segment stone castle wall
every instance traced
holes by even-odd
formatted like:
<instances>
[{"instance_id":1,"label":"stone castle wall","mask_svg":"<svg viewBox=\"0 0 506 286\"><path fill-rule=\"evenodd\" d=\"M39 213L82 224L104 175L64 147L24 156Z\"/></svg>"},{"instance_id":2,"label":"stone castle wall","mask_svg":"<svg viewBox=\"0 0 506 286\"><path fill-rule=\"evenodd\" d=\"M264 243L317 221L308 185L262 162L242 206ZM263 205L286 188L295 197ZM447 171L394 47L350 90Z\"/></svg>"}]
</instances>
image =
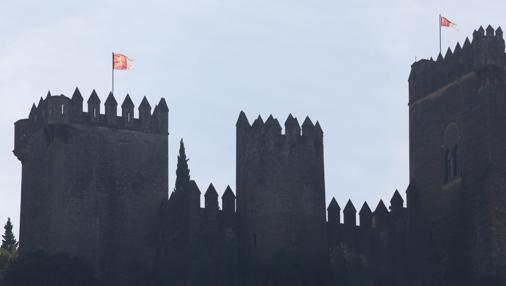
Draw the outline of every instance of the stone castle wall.
<instances>
[{"instance_id":1,"label":"stone castle wall","mask_svg":"<svg viewBox=\"0 0 506 286\"><path fill-rule=\"evenodd\" d=\"M283 251L307 258L328 258L329 249L341 247L363 256L379 277L389 277L399 285L458 285L504 276L506 270L506 147L506 82L503 30L490 27L475 31L471 39L433 60L420 60L413 64L409 78L410 184L407 190L407 207L398 191L392 198L389 211L382 201L373 212L366 203L361 207L357 226L357 211L351 201L345 206L341 224L341 209L334 199L330 202L326 221L322 128L307 117L302 126L290 115L285 123L284 135L278 120L270 116L265 122L259 117L251 125L242 111L236 125L236 165L237 199L229 187L223 197L223 211L218 208L218 194L211 184L206 192L204 209L200 207L200 191L194 181L168 198L168 109L163 98L152 113L146 98L139 105L139 118L134 117L134 105L128 94L121 106L121 116L117 116L117 102L111 93L106 101L104 115L97 95L94 91L88 101L88 112L82 112L83 100L77 88L72 98L50 95L32 107L29 117L15 122L15 154L22 163L21 248L26 251L39 249L85 256L104 274L120 273L134 255L152 262L156 255L189 255L196 245L211 247L214 255L224 248L222 241L235 245L251 260L267 259Z\"/></svg>"},{"instance_id":2,"label":"stone castle wall","mask_svg":"<svg viewBox=\"0 0 506 286\"><path fill-rule=\"evenodd\" d=\"M164 101L156 106L154 114L140 119L134 118L133 106L125 106L130 115L119 117L112 113L100 114L95 100L99 98L93 93L89 101L88 113L72 106L82 106L82 99L77 89L72 99L62 96L49 96L32 109L29 118L16 122L16 139L14 152L22 162L22 190L20 238L23 251L43 250L52 253L63 252L87 258L98 270L101 277L114 276L132 263L146 262L151 263L154 258L160 203L167 198L168 180L167 162L168 158L167 111ZM115 98L110 95L108 104Z\"/></svg>"}]
</instances>

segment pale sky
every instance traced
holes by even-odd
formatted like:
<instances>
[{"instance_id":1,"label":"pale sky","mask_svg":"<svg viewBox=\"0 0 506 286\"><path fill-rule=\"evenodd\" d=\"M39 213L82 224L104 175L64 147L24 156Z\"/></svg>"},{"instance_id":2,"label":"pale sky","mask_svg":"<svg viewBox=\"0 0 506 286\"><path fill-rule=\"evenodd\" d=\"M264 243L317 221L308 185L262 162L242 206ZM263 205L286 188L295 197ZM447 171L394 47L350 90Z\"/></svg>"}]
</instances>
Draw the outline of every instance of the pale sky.
<instances>
[{"instance_id":1,"label":"pale sky","mask_svg":"<svg viewBox=\"0 0 506 286\"><path fill-rule=\"evenodd\" d=\"M385 0L381 1L289 0L159 0L129 1L125 0L53 1L2 0L0 6L0 92L3 108L0 114L0 159L3 163L0 169L0 225L10 216L18 233L20 196L21 164L12 153L15 120L27 117L32 103L47 93L71 95L75 87L79 87L86 101L92 89L96 89L103 102L111 88L111 52L124 53L134 60L134 71L117 72L115 92L120 104L127 92L137 106L145 95L153 106L164 96L170 109L169 185L173 189L178 142L182 136L185 140L192 177L203 191L212 182L221 194L229 183L235 192L235 123L240 111L244 110L250 120L260 114L265 119L271 113L283 123L290 112L302 122L306 115L320 122L324 131L326 191L328 203L334 196L342 208L350 197L358 209L366 200L374 210L380 198L388 202L396 188L404 197L408 181L408 76L413 59L436 57L438 52L438 13L458 23L459 30L443 30L443 50L465 40L480 25L505 26L504 14L506 1L433 1Z\"/></svg>"}]
</instances>

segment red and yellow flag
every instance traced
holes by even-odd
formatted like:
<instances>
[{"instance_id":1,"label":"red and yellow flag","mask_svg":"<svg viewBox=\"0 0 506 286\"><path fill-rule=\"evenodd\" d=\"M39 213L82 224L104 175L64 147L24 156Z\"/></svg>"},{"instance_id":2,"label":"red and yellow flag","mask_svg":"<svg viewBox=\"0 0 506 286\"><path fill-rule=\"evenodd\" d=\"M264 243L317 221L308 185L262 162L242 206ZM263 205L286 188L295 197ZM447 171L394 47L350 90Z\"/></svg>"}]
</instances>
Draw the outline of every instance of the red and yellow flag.
<instances>
[{"instance_id":1,"label":"red and yellow flag","mask_svg":"<svg viewBox=\"0 0 506 286\"><path fill-rule=\"evenodd\" d=\"M123 54L113 53L113 69L118 70L129 70L133 69L132 65L131 64L132 60Z\"/></svg>"},{"instance_id":2,"label":"red and yellow flag","mask_svg":"<svg viewBox=\"0 0 506 286\"><path fill-rule=\"evenodd\" d=\"M443 27L449 27L458 30L457 25L457 24L451 21L445 17L441 16L440 17L440 26Z\"/></svg>"}]
</instances>

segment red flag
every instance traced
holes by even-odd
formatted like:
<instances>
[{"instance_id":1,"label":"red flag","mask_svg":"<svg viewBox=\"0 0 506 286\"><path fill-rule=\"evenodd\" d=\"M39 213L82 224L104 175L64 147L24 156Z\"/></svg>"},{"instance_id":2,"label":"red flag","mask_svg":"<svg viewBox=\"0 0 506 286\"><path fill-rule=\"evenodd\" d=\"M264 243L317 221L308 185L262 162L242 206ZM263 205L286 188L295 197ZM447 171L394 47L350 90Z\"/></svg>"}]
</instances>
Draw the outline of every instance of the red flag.
<instances>
[{"instance_id":1,"label":"red flag","mask_svg":"<svg viewBox=\"0 0 506 286\"><path fill-rule=\"evenodd\" d=\"M443 27L450 27L456 29L457 29L457 25L448 19L442 16L440 16L440 26Z\"/></svg>"},{"instance_id":2,"label":"red flag","mask_svg":"<svg viewBox=\"0 0 506 286\"><path fill-rule=\"evenodd\" d=\"M126 56L121 54L113 53L113 69L118 70L125 70L132 69L132 67L130 63L131 61L133 61Z\"/></svg>"}]
</instances>

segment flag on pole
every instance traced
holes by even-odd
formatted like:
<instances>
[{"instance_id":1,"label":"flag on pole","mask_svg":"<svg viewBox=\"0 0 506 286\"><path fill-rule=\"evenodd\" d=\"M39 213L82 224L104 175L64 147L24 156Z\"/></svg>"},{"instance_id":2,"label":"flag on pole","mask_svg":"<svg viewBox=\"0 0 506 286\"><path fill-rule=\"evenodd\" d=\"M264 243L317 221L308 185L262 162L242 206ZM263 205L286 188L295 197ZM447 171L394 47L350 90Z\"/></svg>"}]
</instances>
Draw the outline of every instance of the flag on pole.
<instances>
[{"instance_id":1,"label":"flag on pole","mask_svg":"<svg viewBox=\"0 0 506 286\"><path fill-rule=\"evenodd\" d=\"M132 60L123 54L113 53L113 69L118 70L129 70L133 69L132 65L131 64Z\"/></svg>"},{"instance_id":2,"label":"flag on pole","mask_svg":"<svg viewBox=\"0 0 506 286\"><path fill-rule=\"evenodd\" d=\"M458 31L457 24L451 21L445 17L441 16L440 17L440 27L447 27L452 28Z\"/></svg>"},{"instance_id":3,"label":"flag on pole","mask_svg":"<svg viewBox=\"0 0 506 286\"><path fill-rule=\"evenodd\" d=\"M133 69L132 65L131 64L132 60L126 56L122 54L112 52L112 57L112 87L111 91L114 95L114 70L129 70Z\"/></svg>"}]
</instances>

